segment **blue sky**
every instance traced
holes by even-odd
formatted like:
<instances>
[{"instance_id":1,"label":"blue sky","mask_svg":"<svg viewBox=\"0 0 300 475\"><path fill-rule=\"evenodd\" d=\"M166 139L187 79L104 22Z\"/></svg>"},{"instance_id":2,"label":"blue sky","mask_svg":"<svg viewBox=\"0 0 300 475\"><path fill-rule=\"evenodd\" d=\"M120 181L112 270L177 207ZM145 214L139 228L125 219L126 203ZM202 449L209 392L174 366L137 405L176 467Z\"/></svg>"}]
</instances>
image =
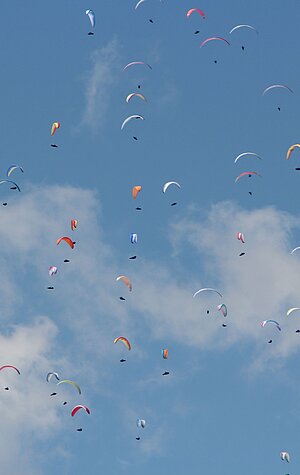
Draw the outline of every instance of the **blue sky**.
<instances>
[{"instance_id":1,"label":"blue sky","mask_svg":"<svg viewBox=\"0 0 300 475\"><path fill-rule=\"evenodd\" d=\"M15 162L24 168L24 175L17 171L11 176L21 187L21 194L2 185L0 216L1 263L0 286L1 315L0 334L0 363L18 365L22 374L0 371L0 401L3 439L0 448L2 471L14 475L83 474L166 474L200 473L242 475L296 473L300 463L298 435L300 387L298 373L299 339L297 313L286 318L287 308L300 306L299 255L289 253L300 241L298 149L288 162L284 159L288 148L299 141L298 2L230 1L183 3L176 0L147 0L135 11L135 2L63 0L48 3L12 1L0 15L1 65L1 178L5 178L7 167ZM56 370L61 378L77 380L82 389L81 397L71 388L45 382L47 372ZM126 105L125 98L140 85L148 103L134 99ZM130 353L112 342L120 334L128 337L133 347ZM224 297L203 294L193 299L194 292L202 287L216 287ZM90 25L84 11L92 8L96 15L95 36L88 36ZM287 84L294 92L274 90L262 97L263 89L274 83ZM70 411L75 404L87 404L92 415L80 413L71 419ZM226 37L232 45L212 42L199 49L201 42L209 36ZM236 175L248 169L262 175L234 183ZM259 33L244 29L229 35L230 29L239 23L252 24ZM75 250L55 242L66 234L76 241ZM128 274L134 286L131 293L115 277ZM132 121L121 131L122 121L131 114L141 114L145 121ZM131 60L151 63L152 70L138 66L122 71ZM228 307L227 328L216 307L224 301ZM282 332L271 326L261 327L258 322L268 319L280 321ZM196 14L187 19L186 11L193 7L205 10L205 21ZM263 160L247 156L234 165L235 157L245 151L256 152ZM176 180L182 185L162 194L164 182ZM133 185L143 185L136 202L130 197ZM290 452L290 467L280 460L280 451ZM62 124L53 138L49 135L53 120ZM59 267L56 277L47 276L50 264ZM146 429L137 429L136 418L146 419ZM169 360L162 360L160 348L169 348ZM131 232L138 233L138 245L130 244ZM78 228L72 233L69 220L78 219ZM245 233L245 245L236 239L237 231ZM57 397L48 396L57 389Z\"/></svg>"}]
</instances>

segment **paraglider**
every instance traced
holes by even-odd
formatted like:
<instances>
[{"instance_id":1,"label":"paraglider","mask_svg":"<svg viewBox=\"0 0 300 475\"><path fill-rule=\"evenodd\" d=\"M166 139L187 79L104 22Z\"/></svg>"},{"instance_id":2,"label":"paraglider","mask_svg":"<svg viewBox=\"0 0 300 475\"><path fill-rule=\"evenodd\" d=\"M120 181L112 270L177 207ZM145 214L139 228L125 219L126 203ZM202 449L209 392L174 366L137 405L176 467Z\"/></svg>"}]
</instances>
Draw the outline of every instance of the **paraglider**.
<instances>
[{"instance_id":1,"label":"paraglider","mask_svg":"<svg viewBox=\"0 0 300 475\"><path fill-rule=\"evenodd\" d=\"M126 346L129 351L131 350L131 345L128 339L122 336L119 337L114 340L114 344L115 344L120 341Z\"/></svg>"},{"instance_id":2,"label":"paraglider","mask_svg":"<svg viewBox=\"0 0 300 475\"><path fill-rule=\"evenodd\" d=\"M57 385L66 384L72 385L73 387L77 389L78 393L81 394L81 390L79 386L76 382L69 380L63 380L59 382L58 381Z\"/></svg>"},{"instance_id":3,"label":"paraglider","mask_svg":"<svg viewBox=\"0 0 300 475\"><path fill-rule=\"evenodd\" d=\"M130 93L126 98L126 102L129 103L133 97L137 97L141 99L146 102L147 102L146 98L143 94L139 93Z\"/></svg>"},{"instance_id":4,"label":"paraglider","mask_svg":"<svg viewBox=\"0 0 300 475\"><path fill-rule=\"evenodd\" d=\"M138 238L136 233L131 233L130 236L130 240L132 244L137 243Z\"/></svg>"},{"instance_id":5,"label":"paraglider","mask_svg":"<svg viewBox=\"0 0 300 475\"><path fill-rule=\"evenodd\" d=\"M262 96L263 96L269 91L273 89L280 88L280 89L284 89L292 93L293 93L293 90L289 87L285 85L281 84L276 84L269 86L263 91Z\"/></svg>"},{"instance_id":6,"label":"paraglider","mask_svg":"<svg viewBox=\"0 0 300 475\"><path fill-rule=\"evenodd\" d=\"M60 380L59 376L57 372L49 372L46 377L46 381L49 382L51 381L52 377L56 377L54 378L58 381Z\"/></svg>"},{"instance_id":7,"label":"paraglider","mask_svg":"<svg viewBox=\"0 0 300 475\"><path fill-rule=\"evenodd\" d=\"M220 37L211 37L206 39L200 44L200 48L201 48L206 44L211 41L220 41L224 42L229 45L231 44L224 38Z\"/></svg>"},{"instance_id":8,"label":"paraglider","mask_svg":"<svg viewBox=\"0 0 300 475\"><path fill-rule=\"evenodd\" d=\"M239 232L237 232L236 236L238 240L239 240L243 243L245 243L245 238L243 233Z\"/></svg>"},{"instance_id":9,"label":"paraglider","mask_svg":"<svg viewBox=\"0 0 300 475\"><path fill-rule=\"evenodd\" d=\"M171 182L167 182L164 184L162 190L164 194L170 186L173 185L178 186L176 187L181 188L180 184L179 183L174 181L169 181Z\"/></svg>"},{"instance_id":10,"label":"paraglider","mask_svg":"<svg viewBox=\"0 0 300 475\"><path fill-rule=\"evenodd\" d=\"M146 422L145 420L141 419L137 419L136 424L138 428L145 428Z\"/></svg>"},{"instance_id":11,"label":"paraglider","mask_svg":"<svg viewBox=\"0 0 300 475\"><path fill-rule=\"evenodd\" d=\"M123 69L123 71L124 71L129 68L136 65L142 65L146 66L150 69L152 70L151 64L150 66L148 63L141 61L133 61L135 62L131 62L126 65Z\"/></svg>"},{"instance_id":12,"label":"paraglider","mask_svg":"<svg viewBox=\"0 0 300 475\"><path fill-rule=\"evenodd\" d=\"M135 114L135 115L130 116L126 118L123 122L121 126L121 130L123 130L123 129L127 123L133 119L137 119L144 120L144 119L145 118L140 115Z\"/></svg>"},{"instance_id":13,"label":"paraglider","mask_svg":"<svg viewBox=\"0 0 300 475\"><path fill-rule=\"evenodd\" d=\"M300 246L299 246L295 248L291 251L291 255L292 254L296 251L300 249Z\"/></svg>"},{"instance_id":14,"label":"paraglider","mask_svg":"<svg viewBox=\"0 0 300 475\"><path fill-rule=\"evenodd\" d=\"M213 292L217 293L222 299L222 294L218 291L216 289L210 288L204 288L200 289L193 294L193 298L194 298L199 294L205 291Z\"/></svg>"},{"instance_id":15,"label":"paraglider","mask_svg":"<svg viewBox=\"0 0 300 475\"><path fill-rule=\"evenodd\" d=\"M48 270L49 276L53 276L53 275L57 274L58 269L57 268L56 266L53 266L49 267L49 272Z\"/></svg>"},{"instance_id":16,"label":"paraglider","mask_svg":"<svg viewBox=\"0 0 300 475\"><path fill-rule=\"evenodd\" d=\"M12 365L4 365L0 367L0 371L4 370L2 369L10 368L15 370L19 375L21 374L18 368Z\"/></svg>"},{"instance_id":17,"label":"paraglider","mask_svg":"<svg viewBox=\"0 0 300 475\"><path fill-rule=\"evenodd\" d=\"M269 320L265 320L261 322L260 323L261 327L265 327L268 323L269 324L275 325L278 330L281 331L281 329L279 323L274 320L267 319Z\"/></svg>"},{"instance_id":18,"label":"paraglider","mask_svg":"<svg viewBox=\"0 0 300 475\"><path fill-rule=\"evenodd\" d=\"M284 461L288 462L289 464L290 460L290 456L288 452L281 452L280 455L281 460Z\"/></svg>"},{"instance_id":19,"label":"paraglider","mask_svg":"<svg viewBox=\"0 0 300 475\"><path fill-rule=\"evenodd\" d=\"M168 375L171 374L167 371L164 371L166 372L162 373L163 377L164 375Z\"/></svg>"},{"instance_id":20,"label":"paraglider","mask_svg":"<svg viewBox=\"0 0 300 475\"><path fill-rule=\"evenodd\" d=\"M136 199L139 192L141 191L142 187L139 185L135 186L132 189L132 195L134 199Z\"/></svg>"},{"instance_id":21,"label":"paraglider","mask_svg":"<svg viewBox=\"0 0 300 475\"><path fill-rule=\"evenodd\" d=\"M87 11L86 9L86 14L88 17L92 27L93 29L95 26L95 14L93 10L89 9ZM95 34L92 32L87 33L90 35L91 35Z\"/></svg>"},{"instance_id":22,"label":"paraglider","mask_svg":"<svg viewBox=\"0 0 300 475\"><path fill-rule=\"evenodd\" d=\"M222 313L224 317L226 317L228 312L227 310L227 306L223 303L223 304L218 305L217 309L219 309L217 310L222 312L220 313Z\"/></svg>"},{"instance_id":23,"label":"paraglider","mask_svg":"<svg viewBox=\"0 0 300 475\"><path fill-rule=\"evenodd\" d=\"M74 219L72 219L71 222L71 230L73 231L77 228L78 224L78 220Z\"/></svg>"},{"instance_id":24,"label":"paraglider","mask_svg":"<svg viewBox=\"0 0 300 475\"><path fill-rule=\"evenodd\" d=\"M289 148L286 155L286 159L287 161L290 157L292 153L296 148L300 148L300 144L295 144L290 147Z\"/></svg>"},{"instance_id":25,"label":"paraglider","mask_svg":"<svg viewBox=\"0 0 300 475\"><path fill-rule=\"evenodd\" d=\"M9 177L14 171L18 169L23 173L24 173L24 169L21 166L17 165L12 165L8 168L7 173L7 177Z\"/></svg>"},{"instance_id":26,"label":"paraglider","mask_svg":"<svg viewBox=\"0 0 300 475\"><path fill-rule=\"evenodd\" d=\"M258 31L253 26L246 24L241 24L237 25L231 29L229 33L231 34L235 31L241 28L246 28L250 29L254 31L258 34Z\"/></svg>"},{"instance_id":27,"label":"paraglider","mask_svg":"<svg viewBox=\"0 0 300 475\"><path fill-rule=\"evenodd\" d=\"M300 308L296 307L295 308L291 308L287 311L286 315L288 316L292 313L297 310L300 310Z\"/></svg>"},{"instance_id":28,"label":"paraglider","mask_svg":"<svg viewBox=\"0 0 300 475\"><path fill-rule=\"evenodd\" d=\"M188 11L186 15L187 18L189 18L192 13L197 12L204 20L205 18L205 13L201 10L197 8L193 8L189 10Z\"/></svg>"},{"instance_id":29,"label":"paraglider","mask_svg":"<svg viewBox=\"0 0 300 475\"><path fill-rule=\"evenodd\" d=\"M168 349L162 349L161 351L163 359L167 359L168 357Z\"/></svg>"},{"instance_id":30,"label":"paraglider","mask_svg":"<svg viewBox=\"0 0 300 475\"><path fill-rule=\"evenodd\" d=\"M77 412L82 409L84 409L88 415L89 413L90 415L90 410L87 406L83 405L77 405L72 409L71 414L71 416L74 417Z\"/></svg>"},{"instance_id":31,"label":"paraglider","mask_svg":"<svg viewBox=\"0 0 300 475\"><path fill-rule=\"evenodd\" d=\"M53 136L60 127L60 122L56 121L55 123L54 121L51 127L51 136Z\"/></svg>"},{"instance_id":32,"label":"paraglider","mask_svg":"<svg viewBox=\"0 0 300 475\"><path fill-rule=\"evenodd\" d=\"M241 178L248 175L250 178L253 175L260 176L262 176L257 173L258 172L252 171L248 171L244 172L237 176L235 180L235 183L237 183L240 179Z\"/></svg>"},{"instance_id":33,"label":"paraglider","mask_svg":"<svg viewBox=\"0 0 300 475\"><path fill-rule=\"evenodd\" d=\"M128 288L130 292L131 290L132 292L132 285L129 279L128 278L128 277L121 275L116 278L116 281L122 280Z\"/></svg>"},{"instance_id":34,"label":"paraglider","mask_svg":"<svg viewBox=\"0 0 300 475\"><path fill-rule=\"evenodd\" d=\"M139 0L135 6L135 11L143 2L144 4L145 0Z\"/></svg>"},{"instance_id":35,"label":"paraglider","mask_svg":"<svg viewBox=\"0 0 300 475\"><path fill-rule=\"evenodd\" d=\"M60 238L56 241L57 246L58 245L59 245L61 241L65 241L73 250L74 248L74 242L68 237L62 237Z\"/></svg>"},{"instance_id":36,"label":"paraglider","mask_svg":"<svg viewBox=\"0 0 300 475\"><path fill-rule=\"evenodd\" d=\"M18 185L14 182L13 181L4 179L5 180L0 180L0 185L5 183L9 183L13 185L14 187L10 189L18 189L19 192L21 192L21 191Z\"/></svg>"},{"instance_id":37,"label":"paraglider","mask_svg":"<svg viewBox=\"0 0 300 475\"><path fill-rule=\"evenodd\" d=\"M237 163L240 158L244 156L254 156L259 159L262 160L262 158L257 154L253 152L244 152L240 154L235 158L234 163Z\"/></svg>"}]
</instances>

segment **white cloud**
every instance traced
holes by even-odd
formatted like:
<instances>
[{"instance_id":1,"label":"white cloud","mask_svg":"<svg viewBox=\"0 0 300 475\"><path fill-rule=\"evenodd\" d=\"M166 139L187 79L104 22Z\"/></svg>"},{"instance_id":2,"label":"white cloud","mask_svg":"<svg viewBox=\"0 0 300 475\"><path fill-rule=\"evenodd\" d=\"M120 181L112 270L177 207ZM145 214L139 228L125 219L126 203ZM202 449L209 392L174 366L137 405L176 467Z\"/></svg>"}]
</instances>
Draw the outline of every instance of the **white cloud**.
<instances>
[{"instance_id":1,"label":"white cloud","mask_svg":"<svg viewBox=\"0 0 300 475\"><path fill-rule=\"evenodd\" d=\"M46 440L60 431L63 422L58 413L58 405L49 400L49 394L50 390L45 380L46 371L55 364L50 354L54 347L57 334L57 327L48 319L43 317L35 319L30 325L20 325L11 328L8 335L0 335L0 358L1 364L11 364L17 366L20 370L21 374L10 368L3 369L0 374L0 398L1 428L3 436L0 447L1 469L4 473L9 473L16 475L23 473L29 473L36 474L41 473L33 461L36 457L34 455L34 446L37 440ZM62 365L62 360L55 363ZM6 392L5 387L10 388Z\"/></svg>"}]
</instances>

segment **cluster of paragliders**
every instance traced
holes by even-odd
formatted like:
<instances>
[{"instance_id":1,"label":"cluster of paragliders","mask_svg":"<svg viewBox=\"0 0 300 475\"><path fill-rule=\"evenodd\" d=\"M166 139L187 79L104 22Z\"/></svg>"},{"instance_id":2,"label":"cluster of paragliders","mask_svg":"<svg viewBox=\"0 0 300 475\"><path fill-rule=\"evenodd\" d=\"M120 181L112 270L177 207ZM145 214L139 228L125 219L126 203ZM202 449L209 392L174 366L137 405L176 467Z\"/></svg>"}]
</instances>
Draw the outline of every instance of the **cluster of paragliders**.
<instances>
[{"instance_id":1,"label":"cluster of paragliders","mask_svg":"<svg viewBox=\"0 0 300 475\"><path fill-rule=\"evenodd\" d=\"M71 380L65 379L61 381L57 372L49 372L46 376L46 381L50 384L53 380L56 381L56 386L59 386L63 384L67 384L75 389L80 396L82 393L80 386L75 382ZM85 405L81 404L77 404L72 409L70 414L73 418L78 412L78 411L83 410L88 414L90 414L90 409ZM7 369L13 370L15 372L19 375L21 375L20 371L15 365L7 364L0 367L0 372ZM50 396L55 396L59 393L55 392L51 392ZM7 391L9 391L10 387L3 388ZM62 404L67 406L67 400ZM82 428L78 428L77 431L82 431Z\"/></svg>"},{"instance_id":2,"label":"cluster of paragliders","mask_svg":"<svg viewBox=\"0 0 300 475\"><path fill-rule=\"evenodd\" d=\"M72 387L77 391L78 395L81 395L82 393L80 386L75 382L71 380L66 379L62 380L61 381L57 372L49 372L46 377L46 380L49 384L52 380L56 380L56 386L59 386L63 384L66 384ZM80 404L78 404L73 407L70 414L72 418L73 417L78 413L78 411L84 410L89 416L90 412L90 410L86 405ZM55 392L51 392L50 396L55 396L59 393ZM82 428L78 428L77 430L78 432L82 432ZM67 401L64 401L63 405L65 406L67 403Z\"/></svg>"},{"instance_id":3,"label":"cluster of paragliders","mask_svg":"<svg viewBox=\"0 0 300 475\"><path fill-rule=\"evenodd\" d=\"M211 42L221 42L226 45L230 46L230 43L226 38L218 36L211 36L211 37L204 38L200 44L200 48ZM200 21L205 20L206 18L204 11L198 8L192 8L187 11L186 16L187 19L191 18L192 15L197 17L201 19ZM251 31L251 30L257 34L258 34L258 32L256 28L251 25L247 24L239 24L235 26L229 31L230 35L235 32L239 31L241 29L247 29ZM197 36L200 32L200 30L197 30L193 33ZM241 48L244 52L245 46L242 45ZM215 65L217 62L217 60L214 60Z\"/></svg>"},{"instance_id":4,"label":"cluster of paragliders","mask_svg":"<svg viewBox=\"0 0 300 475\"><path fill-rule=\"evenodd\" d=\"M129 104L133 100L136 98L145 102L147 102L146 98L142 93L138 92L130 92L126 97L126 103ZM126 125L131 121L134 119L136 120L140 120L144 121L144 117L142 115L136 114L132 114L134 115L130 115L126 118L124 120L121 125L121 130L123 130ZM139 65L144 66L151 70L153 69L150 65L143 61L134 61L129 63L123 68L123 72L130 68ZM133 136L133 140L138 140L137 136ZM140 89L141 85L138 85L138 89Z\"/></svg>"},{"instance_id":5,"label":"cluster of paragliders","mask_svg":"<svg viewBox=\"0 0 300 475\"><path fill-rule=\"evenodd\" d=\"M47 383L56 383L56 387L66 384L74 388L80 397L82 388L75 382L68 379L61 380L57 372L49 372L46 377ZM147 97L140 91L142 85L138 84L136 91L127 93L125 100L129 107L133 104L147 104ZM6 179L0 180L0 184L8 183L12 190L21 191L17 183L9 179L15 171L25 172L20 165L12 165L7 170ZM257 164L263 159L256 153L251 151L241 153L235 157L234 162L236 164L255 159ZM226 38L219 36L210 36L202 40L199 46L202 48L206 45L218 42L226 46L230 46L230 42ZM146 120L142 114L130 114L123 121L121 125L121 131L125 130L133 122ZM261 177L260 173L247 166L235 177L235 183L239 183L242 178L255 176ZM193 295L193 299L211 293L223 300L222 294L214 288L207 287L198 289ZM190 8L185 15L190 22L192 17L198 17L202 23L206 18L204 11L198 8ZM123 68L124 72L137 67L143 67L148 71L152 71L152 66L144 61L131 61ZM250 30L258 35L258 32L254 26L247 24L238 24L229 30L229 35L235 34L243 29ZM272 84L263 90L262 97L274 90L280 89L293 93L291 88L283 84ZM86 9L86 14L91 28L88 35L93 37L96 23L94 10ZM128 338L124 336L119 336L114 339L113 344L122 344L127 353L133 349ZM214 308L225 319L228 315L227 305L219 299L218 303L214 302ZM79 411L83 411L88 415L92 412L85 404L76 404L69 414L74 418ZM259 322L262 328L273 326L281 333L282 327L276 320L268 319ZM167 181L162 186L162 192L164 196L172 186L175 189L181 189L180 183L176 181ZM124 283L130 293L134 289L129 277L125 275L116 276L116 281ZM57 239L56 244L59 245L63 242L73 250L76 243L68 236L63 236ZM142 190L142 185L134 185L131 191L132 197L136 202ZM60 121L53 121L49 134L54 137L61 125ZM297 143L289 147L285 159L289 160L295 149L300 148L300 144ZM49 277L53 278L58 272L58 266L51 265L48 270ZM145 429L147 420L138 418L135 423L138 429ZM237 231L236 238L243 246L246 241L243 232ZM134 245L138 244L138 233L132 232L130 236L130 243ZM167 361L170 351L166 348L161 348L161 355L162 359ZM280 452L281 461L290 462L290 456L288 452ZM20 375L20 371L14 365L5 365L0 367L0 371L8 368L12 369ZM71 232L75 231L79 222L75 219L71 219ZM286 314L288 318L293 312L300 311L300 307L291 307ZM136 11L146 0L139 0L134 7ZM299 245L292 250L291 254L300 249ZM51 143L51 147L58 148L58 143ZM166 369L161 375L166 376L170 374ZM49 396L56 396L58 392L52 392ZM137 256L133 255L128 259L135 260ZM122 357L119 362L125 363L126 359ZM133 138L136 142L139 138L134 134ZM178 202L172 202L169 206L175 206ZM142 210L140 204L136 207L138 211ZM222 327L226 328L228 324L222 323ZM49 286L48 290L53 290L54 286ZM206 309L206 314L210 315L210 310ZM121 295L120 300L124 301L126 299ZM196 30L195 34L199 34L201 30ZM140 440L141 436L137 436L135 440ZM240 257L246 254L242 251ZM246 49L242 44L241 49ZM69 262L68 258L63 262ZM10 390L7 386L4 390ZM81 427L76 431L82 431ZM272 343L273 339L267 342ZM252 191L248 191L251 196ZM148 20L153 23L152 19ZM63 405L67 404L66 400ZM295 169L300 170L300 167Z\"/></svg>"},{"instance_id":6,"label":"cluster of paragliders","mask_svg":"<svg viewBox=\"0 0 300 475\"><path fill-rule=\"evenodd\" d=\"M58 238L56 242L56 245L60 245L61 242L65 242L71 249L74 249L75 245L75 241L73 241L70 237L66 236L61 236L63 237ZM55 266L51 265L49 268L48 273L50 277L52 277L56 275L58 271L58 270L57 266ZM71 230L73 231L77 228L78 222L76 219L71 219ZM54 286L48 286L47 289L50 290L54 290ZM70 262L70 260L68 259L64 259L65 264Z\"/></svg>"}]
</instances>

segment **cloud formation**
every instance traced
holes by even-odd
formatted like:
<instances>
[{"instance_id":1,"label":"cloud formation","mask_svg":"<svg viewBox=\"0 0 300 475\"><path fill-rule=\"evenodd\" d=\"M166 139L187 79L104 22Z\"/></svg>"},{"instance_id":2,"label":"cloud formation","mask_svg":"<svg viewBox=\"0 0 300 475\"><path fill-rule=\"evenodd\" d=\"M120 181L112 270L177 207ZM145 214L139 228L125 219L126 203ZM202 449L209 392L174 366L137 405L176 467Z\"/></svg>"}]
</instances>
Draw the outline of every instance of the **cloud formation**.
<instances>
[{"instance_id":1,"label":"cloud formation","mask_svg":"<svg viewBox=\"0 0 300 475\"><path fill-rule=\"evenodd\" d=\"M85 98L85 107L80 126L87 126L96 132L102 125L108 108L113 86L116 82L117 75L116 72L116 68L118 57L118 45L117 40L112 40L105 46L93 52L91 56L92 65L86 85Z\"/></svg>"}]
</instances>

